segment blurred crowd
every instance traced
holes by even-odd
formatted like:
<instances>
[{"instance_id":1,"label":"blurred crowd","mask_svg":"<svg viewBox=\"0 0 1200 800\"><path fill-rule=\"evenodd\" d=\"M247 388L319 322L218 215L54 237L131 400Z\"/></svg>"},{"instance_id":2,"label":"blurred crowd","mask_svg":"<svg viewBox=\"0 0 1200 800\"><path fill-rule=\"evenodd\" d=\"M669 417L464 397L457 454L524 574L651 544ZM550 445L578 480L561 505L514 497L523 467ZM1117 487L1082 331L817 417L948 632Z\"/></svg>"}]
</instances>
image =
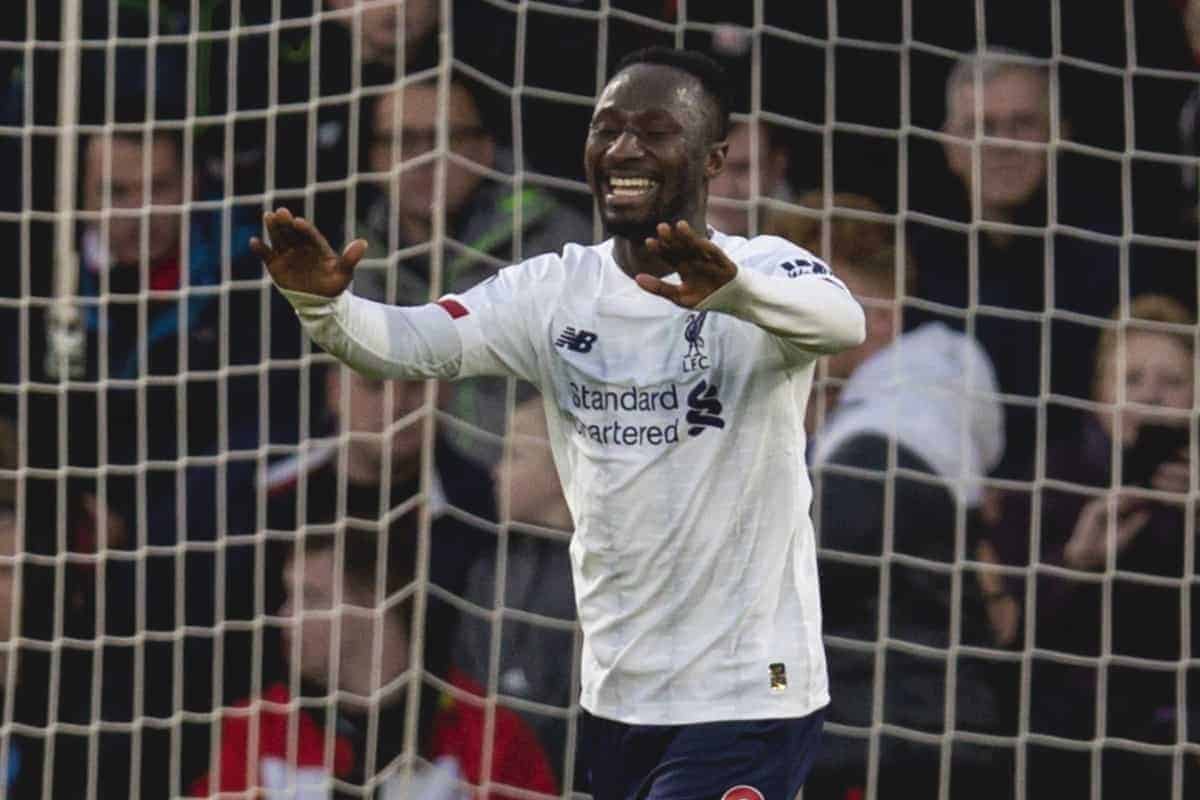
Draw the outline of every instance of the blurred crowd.
<instances>
[{"instance_id":1,"label":"blurred crowd","mask_svg":"<svg viewBox=\"0 0 1200 800\"><path fill-rule=\"evenodd\" d=\"M316 353L247 247L265 209L283 205L313 220L335 246L362 236L372 247L354 279L356 294L409 305L465 288L526 257L597 238L580 157L601 68L637 46L674 43L682 3L611 2L559 0L538 7L482 0L283 0L267 3L84 0L74 238L79 264L59 264L54 247L58 81L56 43L59 3L24 4L0 22L0 246L11 264L0 280L0 675L4 684L0 774L5 796L196 796L261 789L353 797L505 797L588 789L574 754L578 639L568 548L572 524L546 441L545 413L560 413L529 386L488 378L447 385L366 379ZM1200 791L1200 700L1196 387L1200 1L1007 3L976 20L977 5L913 1L910 19L844 0L831 20L825 3L690 1L685 42L727 64L739 99L725 171L710 184L710 225L728 234L784 236L825 259L867 309L867 342L822 363L807 424L832 693L824 751L803 796L820 800L903 797L1056 798L1191 796ZM83 347L65 355L47 333L56 285L71 274Z\"/></svg>"}]
</instances>

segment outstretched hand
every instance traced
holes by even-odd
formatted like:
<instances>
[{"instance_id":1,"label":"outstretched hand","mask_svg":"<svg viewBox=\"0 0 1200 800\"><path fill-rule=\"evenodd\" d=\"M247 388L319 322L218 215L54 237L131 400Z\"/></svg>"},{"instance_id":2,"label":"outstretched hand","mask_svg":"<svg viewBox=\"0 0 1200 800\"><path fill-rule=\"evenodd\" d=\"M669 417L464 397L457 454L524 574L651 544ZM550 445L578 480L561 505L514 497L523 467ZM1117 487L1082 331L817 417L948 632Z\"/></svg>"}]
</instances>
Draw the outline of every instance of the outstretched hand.
<instances>
[{"instance_id":1,"label":"outstretched hand","mask_svg":"<svg viewBox=\"0 0 1200 800\"><path fill-rule=\"evenodd\" d=\"M635 276L636 283L646 291L660 296L686 308L693 308L735 277L738 268L713 241L695 233L686 221L678 221L674 226L662 222L656 227L657 237L646 238L646 246L650 253L665 262L679 274L682 283L672 284L645 273Z\"/></svg>"},{"instance_id":2,"label":"outstretched hand","mask_svg":"<svg viewBox=\"0 0 1200 800\"><path fill-rule=\"evenodd\" d=\"M334 298L345 291L351 280L354 270L366 251L367 242L358 238L347 245L339 257L318 229L302 217L295 217L285 208L264 214L264 225L270 240L270 245L257 237L252 238L249 245L252 252L262 260L272 278L281 288Z\"/></svg>"}]
</instances>

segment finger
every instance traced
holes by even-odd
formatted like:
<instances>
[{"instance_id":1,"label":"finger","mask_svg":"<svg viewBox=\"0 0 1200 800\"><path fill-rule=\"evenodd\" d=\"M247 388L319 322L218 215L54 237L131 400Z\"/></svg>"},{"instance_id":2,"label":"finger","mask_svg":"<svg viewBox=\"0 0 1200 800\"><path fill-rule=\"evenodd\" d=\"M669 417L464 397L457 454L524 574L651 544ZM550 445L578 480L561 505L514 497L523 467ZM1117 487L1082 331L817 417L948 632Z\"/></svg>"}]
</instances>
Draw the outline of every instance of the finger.
<instances>
[{"instance_id":1,"label":"finger","mask_svg":"<svg viewBox=\"0 0 1200 800\"><path fill-rule=\"evenodd\" d=\"M291 213L289 209L281 207L276 213L276 221L280 237L284 246L290 248L301 246L304 242L304 237L298 234L296 227L297 218Z\"/></svg>"},{"instance_id":2,"label":"finger","mask_svg":"<svg viewBox=\"0 0 1200 800\"><path fill-rule=\"evenodd\" d=\"M249 244L249 248L253 254L265 263L267 263L273 258L274 254L271 248L258 237L251 237Z\"/></svg>"},{"instance_id":3,"label":"finger","mask_svg":"<svg viewBox=\"0 0 1200 800\"><path fill-rule=\"evenodd\" d=\"M334 251L322 233L310 222L302 217L295 217L292 224L292 230L297 242L315 246L326 255L333 255Z\"/></svg>"},{"instance_id":4,"label":"finger","mask_svg":"<svg viewBox=\"0 0 1200 800\"><path fill-rule=\"evenodd\" d=\"M363 239L356 239L347 245L344 249L339 263L343 273L352 273L366 252L369 244Z\"/></svg>"},{"instance_id":5,"label":"finger","mask_svg":"<svg viewBox=\"0 0 1200 800\"><path fill-rule=\"evenodd\" d=\"M672 226L663 223L658 226L660 249L656 252L661 258L674 264L695 259L700 256L700 252L696 247L693 238L683 234Z\"/></svg>"},{"instance_id":6,"label":"finger","mask_svg":"<svg viewBox=\"0 0 1200 800\"><path fill-rule=\"evenodd\" d=\"M678 302L681 295L680 287L663 281L647 274L641 273L636 276L635 280L639 287L648 292L665 298L673 302Z\"/></svg>"},{"instance_id":7,"label":"finger","mask_svg":"<svg viewBox=\"0 0 1200 800\"><path fill-rule=\"evenodd\" d=\"M287 207L279 207L271 216L272 225L269 229L272 237L272 242L277 249L289 249L300 244L301 240L294 231L295 218Z\"/></svg>"},{"instance_id":8,"label":"finger","mask_svg":"<svg viewBox=\"0 0 1200 800\"><path fill-rule=\"evenodd\" d=\"M706 237L696 232L686 220L680 220L675 227L675 239L681 252L685 254L686 259L691 262L704 262L711 261L717 249Z\"/></svg>"},{"instance_id":9,"label":"finger","mask_svg":"<svg viewBox=\"0 0 1200 800\"><path fill-rule=\"evenodd\" d=\"M674 229L680 240L685 243L694 244L701 238L694 232L689 223L685 220L680 220L675 223Z\"/></svg>"},{"instance_id":10,"label":"finger","mask_svg":"<svg viewBox=\"0 0 1200 800\"><path fill-rule=\"evenodd\" d=\"M1126 494L1122 494L1117 497L1116 504L1116 510L1119 515L1123 516L1137 510L1146 504L1147 501L1142 497Z\"/></svg>"},{"instance_id":11,"label":"finger","mask_svg":"<svg viewBox=\"0 0 1200 800\"><path fill-rule=\"evenodd\" d=\"M1190 469L1188 465L1175 462L1168 462L1157 469L1151 481L1151 486L1157 490L1178 493L1187 493L1190 479Z\"/></svg>"},{"instance_id":12,"label":"finger","mask_svg":"<svg viewBox=\"0 0 1200 800\"><path fill-rule=\"evenodd\" d=\"M1085 528L1090 532L1099 532L1102 536L1108 512L1107 499L1100 497L1088 502L1083 508L1080 515L1080 526ZM1118 512L1120 500L1118 499Z\"/></svg>"},{"instance_id":13,"label":"finger","mask_svg":"<svg viewBox=\"0 0 1200 800\"><path fill-rule=\"evenodd\" d=\"M1148 522L1150 518L1150 512L1146 510L1141 510L1126 517L1118 524L1116 532L1116 545L1119 550L1126 546L1130 541Z\"/></svg>"},{"instance_id":14,"label":"finger","mask_svg":"<svg viewBox=\"0 0 1200 800\"><path fill-rule=\"evenodd\" d=\"M264 217L264 224L272 247L277 251L287 250L288 242L283 231L283 220L279 214L268 212Z\"/></svg>"}]
</instances>

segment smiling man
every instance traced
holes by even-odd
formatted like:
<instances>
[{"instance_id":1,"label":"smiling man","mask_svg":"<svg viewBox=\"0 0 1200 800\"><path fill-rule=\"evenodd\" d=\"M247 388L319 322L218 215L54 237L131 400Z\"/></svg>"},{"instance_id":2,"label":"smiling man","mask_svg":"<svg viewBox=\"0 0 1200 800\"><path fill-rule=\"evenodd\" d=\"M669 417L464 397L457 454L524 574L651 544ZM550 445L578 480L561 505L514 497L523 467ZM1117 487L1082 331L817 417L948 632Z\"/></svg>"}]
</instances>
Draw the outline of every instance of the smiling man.
<instances>
[{"instance_id":1,"label":"smiling man","mask_svg":"<svg viewBox=\"0 0 1200 800\"><path fill-rule=\"evenodd\" d=\"M338 255L310 223L283 210L265 216L271 243L251 242L315 341L353 367L374 376L452 378L489 374L517 376L542 390L552 452L575 524L571 560L583 640L582 734L594 795L601 800L624 798L762 798L792 800L813 759L828 698L803 428L804 410L818 356L859 344L864 336L863 311L820 260L781 239L727 237L704 226L709 182L724 166L728 125L727 89L721 68L701 54L652 47L624 58L597 101L584 155L589 184L610 238L596 246L575 245L518 264L469 290L421 307L388 307L345 291L367 244L357 239Z\"/></svg>"}]
</instances>

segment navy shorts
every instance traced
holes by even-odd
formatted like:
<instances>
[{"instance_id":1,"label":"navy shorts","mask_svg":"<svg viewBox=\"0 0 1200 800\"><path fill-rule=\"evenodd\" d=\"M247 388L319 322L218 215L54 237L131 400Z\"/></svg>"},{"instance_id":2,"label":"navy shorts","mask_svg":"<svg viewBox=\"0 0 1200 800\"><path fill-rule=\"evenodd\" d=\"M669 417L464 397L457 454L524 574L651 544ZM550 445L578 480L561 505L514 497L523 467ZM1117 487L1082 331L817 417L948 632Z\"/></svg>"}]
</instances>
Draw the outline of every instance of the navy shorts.
<instances>
[{"instance_id":1,"label":"navy shorts","mask_svg":"<svg viewBox=\"0 0 1200 800\"><path fill-rule=\"evenodd\" d=\"M581 713L581 739L594 800L794 800L804 782L819 748L825 713L823 709L802 718L718 722L673 726L629 725Z\"/></svg>"}]
</instances>

